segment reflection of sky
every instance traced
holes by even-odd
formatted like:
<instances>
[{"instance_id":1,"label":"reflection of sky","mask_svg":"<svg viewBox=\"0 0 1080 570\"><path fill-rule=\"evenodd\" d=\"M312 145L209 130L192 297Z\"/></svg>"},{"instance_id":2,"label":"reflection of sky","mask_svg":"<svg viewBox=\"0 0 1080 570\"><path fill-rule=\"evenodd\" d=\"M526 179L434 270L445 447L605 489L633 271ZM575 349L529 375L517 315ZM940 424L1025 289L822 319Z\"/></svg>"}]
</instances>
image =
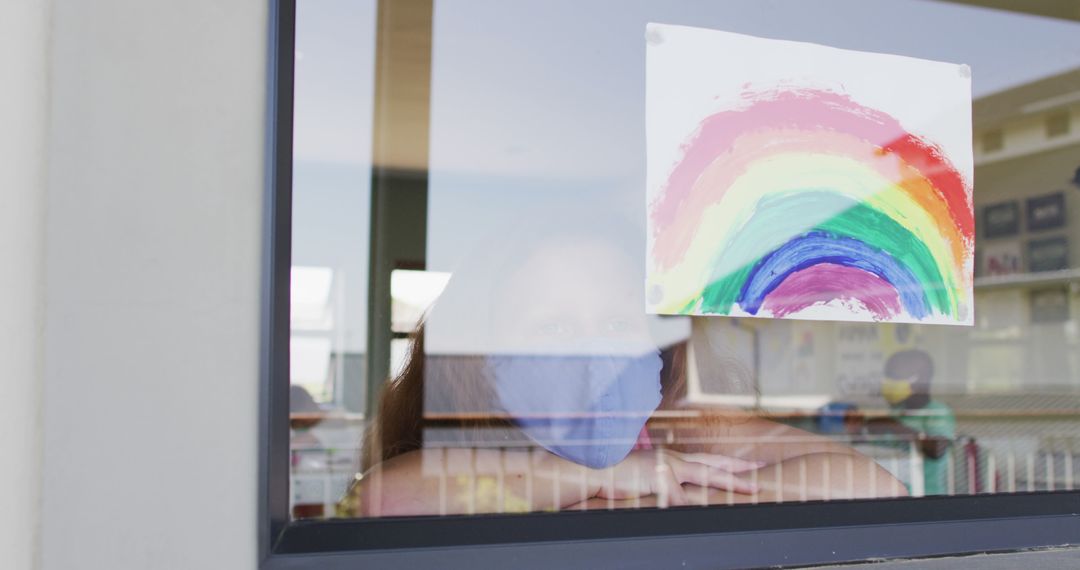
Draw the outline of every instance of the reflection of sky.
<instances>
[{"instance_id":1,"label":"reflection of sky","mask_svg":"<svg viewBox=\"0 0 1080 570\"><path fill-rule=\"evenodd\" d=\"M340 323L346 351L363 353L366 348L366 326L370 192L370 174L375 0L301 0L298 4L295 92L293 265L330 268L344 290L343 307L330 307L333 312L344 317Z\"/></svg>"},{"instance_id":2,"label":"reflection of sky","mask_svg":"<svg viewBox=\"0 0 1080 570\"><path fill-rule=\"evenodd\" d=\"M592 195L596 216L619 210L644 220L644 26L650 21L699 26L761 36L820 43L843 48L890 53L969 64L973 68L976 97L1080 65L1080 24L930 1L831 0L812 2L749 0L719 2L623 0L585 2L561 0L525 3L494 0L463 0L436 4L433 82L428 268L447 271L502 222L560 201L570 208L584 194ZM743 57L747 54L717 54L717 58Z\"/></svg>"},{"instance_id":3,"label":"reflection of sky","mask_svg":"<svg viewBox=\"0 0 1080 570\"><path fill-rule=\"evenodd\" d=\"M366 165L370 162L371 148L375 0L300 0L297 4L297 34L296 43L294 153L297 162L342 162Z\"/></svg>"},{"instance_id":4,"label":"reflection of sky","mask_svg":"<svg viewBox=\"0 0 1080 570\"><path fill-rule=\"evenodd\" d=\"M1080 66L1080 24L922 0L828 0L817 2L746 0L717 2L625 0L507 2L503 0L438 0L435 8L428 269L447 271L498 225L543 206L557 216L558 207L575 208L585 196L598 216L617 210L639 220L644 216L644 24L649 21L693 25L742 33L971 64L976 97ZM375 0L300 0L298 7L295 146L296 160L294 255L296 264L346 268L350 346L362 349L365 329Z\"/></svg>"}]
</instances>

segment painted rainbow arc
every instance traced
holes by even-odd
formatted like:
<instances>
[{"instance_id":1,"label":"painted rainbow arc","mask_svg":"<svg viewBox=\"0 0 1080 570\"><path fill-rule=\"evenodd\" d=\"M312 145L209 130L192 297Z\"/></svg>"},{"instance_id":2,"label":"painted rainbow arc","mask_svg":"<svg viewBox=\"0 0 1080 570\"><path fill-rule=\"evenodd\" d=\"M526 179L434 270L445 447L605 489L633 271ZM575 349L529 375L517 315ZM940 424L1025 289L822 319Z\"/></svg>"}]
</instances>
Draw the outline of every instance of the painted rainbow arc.
<instances>
[{"instance_id":1,"label":"painted rainbow arc","mask_svg":"<svg viewBox=\"0 0 1080 570\"><path fill-rule=\"evenodd\" d=\"M662 292L662 300L653 310L662 313L792 317L809 307L836 302L879 321L892 319L964 321L969 320L974 240L974 224L970 185L937 146L905 130L895 118L834 92L807 89L745 94L746 106L708 116L683 146L683 155L650 208L652 237L649 289Z\"/></svg>"}]
</instances>

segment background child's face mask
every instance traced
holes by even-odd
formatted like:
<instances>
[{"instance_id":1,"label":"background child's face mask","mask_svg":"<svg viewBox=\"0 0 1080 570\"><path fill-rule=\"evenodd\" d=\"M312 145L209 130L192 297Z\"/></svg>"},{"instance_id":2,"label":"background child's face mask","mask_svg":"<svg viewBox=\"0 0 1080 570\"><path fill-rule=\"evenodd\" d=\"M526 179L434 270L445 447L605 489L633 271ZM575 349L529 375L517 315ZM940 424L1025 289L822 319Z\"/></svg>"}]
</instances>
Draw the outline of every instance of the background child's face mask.
<instances>
[{"instance_id":1,"label":"background child's face mask","mask_svg":"<svg viewBox=\"0 0 1080 570\"><path fill-rule=\"evenodd\" d=\"M881 393L885 400L892 404L898 404L909 398L912 395L913 391L911 382L903 380L897 380L885 379L881 385Z\"/></svg>"},{"instance_id":2,"label":"background child's face mask","mask_svg":"<svg viewBox=\"0 0 1080 570\"><path fill-rule=\"evenodd\" d=\"M657 349L638 355L571 355L567 356L501 355L487 357L487 366L499 403L513 417L516 424L534 441L556 455L594 469L609 467L624 459L633 448L645 422L661 401L660 372L663 364Z\"/></svg>"}]
</instances>

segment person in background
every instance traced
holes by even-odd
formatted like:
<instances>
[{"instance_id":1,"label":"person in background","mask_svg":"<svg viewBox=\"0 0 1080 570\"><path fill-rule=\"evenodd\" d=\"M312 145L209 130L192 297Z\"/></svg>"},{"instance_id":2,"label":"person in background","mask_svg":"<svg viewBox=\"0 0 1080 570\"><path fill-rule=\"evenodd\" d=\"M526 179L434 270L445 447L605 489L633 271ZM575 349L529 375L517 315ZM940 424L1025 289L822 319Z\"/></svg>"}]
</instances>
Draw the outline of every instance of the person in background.
<instances>
[{"instance_id":1,"label":"person in background","mask_svg":"<svg viewBox=\"0 0 1080 570\"><path fill-rule=\"evenodd\" d=\"M923 350L911 349L894 353L886 362L880 393L890 406L888 417L864 418L857 412L849 413L848 430L857 433L878 435L889 434L915 440L923 457L925 495L947 494L947 454L955 436L955 416L949 406L931 398L931 383L934 373L934 365L931 356Z\"/></svg>"}]
</instances>

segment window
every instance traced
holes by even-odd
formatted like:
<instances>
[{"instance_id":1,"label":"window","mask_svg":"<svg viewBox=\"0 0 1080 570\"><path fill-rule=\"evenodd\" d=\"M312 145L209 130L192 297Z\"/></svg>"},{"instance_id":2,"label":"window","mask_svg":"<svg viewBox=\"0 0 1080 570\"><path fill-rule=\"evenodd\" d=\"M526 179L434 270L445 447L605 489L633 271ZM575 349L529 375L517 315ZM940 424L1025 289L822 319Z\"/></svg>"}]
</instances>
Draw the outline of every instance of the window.
<instances>
[{"instance_id":1,"label":"window","mask_svg":"<svg viewBox=\"0 0 1080 570\"><path fill-rule=\"evenodd\" d=\"M1062 111L1048 115L1046 119L1046 136L1049 138L1067 135L1070 131L1071 122L1068 111Z\"/></svg>"},{"instance_id":2,"label":"window","mask_svg":"<svg viewBox=\"0 0 1080 570\"><path fill-rule=\"evenodd\" d=\"M515 543L519 552L552 557L552 546L578 540L565 556L684 556L705 561L719 547L729 565L807 564L888 556L998 550L1073 542L1080 455L1080 262L1076 256L1078 142L1068 129L1052 133L1050 118L1068 114L1080 91L1080 23L946 2L695 3L300 0L279 4L276 167L270 228L265 550L272 564L276 555L349 553L349 559L446 563L423 547L454 547L460 557L483 545ZM855 50L969 64L973 72L971 129L959 146L973 152L975 242L966 270L974 301L970 326L822 318L869 310L866 299L819 297L785 318L755 318L772 313L703 316L651 314L658 290L645 286L655 235L648 228L645 30L654 21ZM895 524L910 524L913 541L897 550L888 537ZM925 112L943 95L929 86L910 105ZM754 533L775 548L748 550L735 533ZM650 549L618 541L649 536ZM753 53L716 53L716 58L753 58ZM811 143L836 133L815 131Z\"/></svg>"},{"instance_id":3,"label":"window","mask_svg":"<svg viewBox=\"0 0 1080 570\"><path fill-rule=\"evenodd\" d=\"M988 153L998 151L1004 148L1004 134L1002 130L998 129L993 129L983 134L981 139L982 151Z\"/></svg>"}]
</instances>

